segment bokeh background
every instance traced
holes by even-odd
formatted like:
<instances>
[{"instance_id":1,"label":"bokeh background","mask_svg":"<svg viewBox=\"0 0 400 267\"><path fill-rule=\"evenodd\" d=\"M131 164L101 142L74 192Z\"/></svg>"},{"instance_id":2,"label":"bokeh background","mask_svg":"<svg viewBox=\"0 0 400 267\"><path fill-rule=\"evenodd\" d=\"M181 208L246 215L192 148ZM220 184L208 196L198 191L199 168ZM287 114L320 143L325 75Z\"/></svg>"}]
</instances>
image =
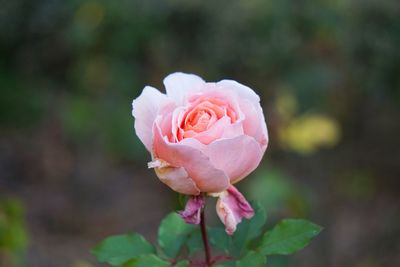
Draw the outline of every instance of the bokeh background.
<instances>
[{"instance_id":1,"label":"bokeh background","mask_svg":"<svg viewBox=\"0 0 400 267\"><path fill-rule=\"evenodd\" d=\"M131 102L147 84L163 90L162 79L174 70L195 73L210 81L232 78L250 86L260 95L270 133L270 144L261 166L239 185L248 199L258 199L267 208L270 225L285 217L305 217L325 227L324 231L304 250L291 257L270 257L268 267L381 267L400 266L400 2L396 0L237 0L195 1L173 0L112 1L14 0L0 3L0 267L83 267L100 266L90 254L90 248L107 235L138 231L154 242L159 220L177 205L177 195L159 181L146 164L150 157L134 133Z\"/></svg>"}]
</instances>

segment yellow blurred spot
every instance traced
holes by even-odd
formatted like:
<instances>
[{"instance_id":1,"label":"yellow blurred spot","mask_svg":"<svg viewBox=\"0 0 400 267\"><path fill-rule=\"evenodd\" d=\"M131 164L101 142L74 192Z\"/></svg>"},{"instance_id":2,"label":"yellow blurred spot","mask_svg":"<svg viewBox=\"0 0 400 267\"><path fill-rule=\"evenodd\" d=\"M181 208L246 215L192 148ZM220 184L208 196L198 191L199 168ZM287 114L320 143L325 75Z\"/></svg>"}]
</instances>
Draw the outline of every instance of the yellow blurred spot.
<instances>
[{"instance_id":1,"label":"yellow blurred spot","mask_svg":"<svg viewBox=\"0 0 400 267\"><path fill-rule=\"evenodd\" d=\"M330 117L319 114L306 114L294 119L284 128L279 133L281 140L286 147L302 154L309 154L314 152L321 147L331 147L337 144L340 139L340 127L337 122L337 121Z\"/></svg>"},{"instance_id":2,"label":"yellow blurred spot","mask_svg":"<svg viewBox=\"0 0 400 267\"><path fill-rule=\"evenodd\" d=\"M87 2L83 4L82 4L76 12L75 15L75 19L79 26L90 30L94 29L99 26L102 21L104 17L104 7L98 3L96 2Z\"/></svg>"},{"instance_id":3,"label":"yellow blurred spot","mask_svg":"<svg viewBox=\"0 0 400 267\"><path fill-rule=\"evenodd\" d=\"M284 90L282 90L278 93L275 104L276 106L276 110L281 119L285 120L289 120L296 112L297 110L298 104L297 100L293 94L288 91Z\"/></svg>"}]
</instances>

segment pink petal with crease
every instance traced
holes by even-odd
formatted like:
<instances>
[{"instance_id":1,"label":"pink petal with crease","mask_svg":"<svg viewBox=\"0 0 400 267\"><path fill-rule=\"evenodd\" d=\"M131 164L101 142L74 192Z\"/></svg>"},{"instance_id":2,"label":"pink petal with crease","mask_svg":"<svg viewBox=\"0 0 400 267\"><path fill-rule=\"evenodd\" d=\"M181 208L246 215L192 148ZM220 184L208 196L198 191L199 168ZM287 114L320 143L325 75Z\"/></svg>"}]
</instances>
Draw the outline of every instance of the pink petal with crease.
<instances>
[{"instance_id":1,"label":"pink petal with crease","mask_svg":"<svg viewBox=\"0 0 400 267\"><path fill-rule=\"evenodd\" d=\"M226 232L231 236L236 230L237 224L241 222L242 218L251 219L254 215L254 211L253 209L244 197L234 186L230 186L227 190L221 193L217 202L216 209L218 215L221 221L224 223Z\"/></svg>"},{"instance_id":2,"label":"pink petal with crease","mask_svg":"<svg viewBox=\"0 0 400 267\"><path fill-rule=\"evenodd\" d=\"M215 141L208 145L205 152L216 167L217 168L222 170L227 174L230 179L231 184L235 183L245 177L255 169L259 164L263 156L263 152L259 143L252 137L246 135L242 135L231 139L223 139Z\"/></svg>"},{"instance_id":3,"label":"pink petal with crease","mask_svg":"<svg viewBox=\"0 0 400 267\"><path fill-rule=\"evenodd\" d=\"M218 169L213 165L212 161L198 149L189 145L192 141L190 137L185 143L170 143L167 138L162 137L160 128L158 127L156 122L153 129L154 140L153 141L153 152L155 157L165 161L175 167L183 167L189 175L201 192L205 192L214 193L223 191L229 187L229 179L223 171Z\"/></svg>"},{"instance_id":4,"label":"pink petal with crease","mask_svg":"<svg viewBox=\"0 0 400 267\"><path fill-rule=\"evenodd\" d=\"M169 166L167 167L155 168L155 171L159 179L168 186L175 191L183 194L192 195L198 195L200 192L193 180L189 176L185 169L181 167L175 167Z\"/></svg>"}]
</instances>

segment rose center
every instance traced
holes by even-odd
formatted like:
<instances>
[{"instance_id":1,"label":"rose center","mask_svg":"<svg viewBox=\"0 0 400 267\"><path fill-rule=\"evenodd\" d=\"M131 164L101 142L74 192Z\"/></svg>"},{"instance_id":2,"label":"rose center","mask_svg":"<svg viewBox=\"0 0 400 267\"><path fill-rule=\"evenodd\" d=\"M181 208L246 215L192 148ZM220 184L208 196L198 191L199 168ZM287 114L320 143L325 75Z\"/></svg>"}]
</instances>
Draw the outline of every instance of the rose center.
<instances>
[{"instance_id":1,"label":"rose center","mask_svg":"<svg viewBox=\"0 0 400 267\"><path fill-rule=\"evenodd\" d=\"M195 132L197 133L205 131L210 128L213 124L223 116L225 112L223 108L215 104L208 101L204 101L195 106L187 113L185 118L182 122L181 127L185 132Z\"/></svg>"},{"instance_id":2,"label":"rose center","mask_svg":"<svg viewBox=\"0 0 400 267\"><path fill-rule=\"evenodd\" d=\"M205 110L201 110L196 113L192 114L184 128L184 130L193 130L197 132L201 132L206 130L212 116L209 111Z\"/></svg>"},{"instance_id":3,"label":"rose center","mask_svg":"<svg viewBox=\"0 0 400 267\"><path fill-rule=\"evenodd\" d=\"M224 117L230 118L230 123L234 123L236 120L236 114L232 108L224 101L220 99L204 97L199 97L189 102L190 104L180 117L178 120L178 126L175 133L176 140L179 141L185 138L189 138L194 137L203 132L207 131L215 125L218 121ZM217 133L214 130L211 135L213 136ZM226 122L226 118L224 121Z\"/></svg>"}]
</instances>

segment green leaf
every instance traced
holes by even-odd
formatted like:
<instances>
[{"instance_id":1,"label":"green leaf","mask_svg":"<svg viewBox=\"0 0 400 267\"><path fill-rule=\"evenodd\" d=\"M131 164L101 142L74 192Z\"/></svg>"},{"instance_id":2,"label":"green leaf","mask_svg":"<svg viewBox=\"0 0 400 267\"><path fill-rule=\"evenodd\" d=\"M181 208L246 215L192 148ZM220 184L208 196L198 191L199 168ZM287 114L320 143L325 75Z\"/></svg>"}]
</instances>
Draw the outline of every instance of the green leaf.
<instances>
[{"instance_id":1,"label":"green leaf","mask_svg":"<svg viewBox=\"0 0 400 267\"><path fill-rule=\"evenodd\" d=\"M287 219L283 220L278 224L271 230L265 233L261 241L259 248L262 254L267 255L271 255L275 254L286 255L293 253L305 247L310 241L314 237L322 230L322 227L305 220L299 219Z\"/></svg>"},{"instance_id":2,"label":"green leaf","mask_svg":"<svg viewBox=\"0 0 400 267\"><path fill-rule=\"evenodd\" d=\"M200 230L194 230L190 235L188 239L187 240L186 244L189 251L189 254L192 255L196 252L202 250L203 250L203 244Z\"/></svg>"},{"instance_id":3,"label":"green leaf","mask_svg":"<svg viewBox=\"0 0 400 267\"><path fill-rule=\"evenodd\" d=\"M239 267L249 267L247 266L256 267L261 267L265 266L266 262L266 257L263 255L257 252L253 251L249 251L244 257L237 262L236 266Z\"/></svg>"},{"instance_id":4,"label":"green leaf","mask_svg":"<svg viewBox=\"0 0 400 267\"><path fill-rule=\"evenodd\" d=\"M217 263L217 265L213 265L213 267L235 267L236 265L236 261L234 260L225 260L222 262Z\"/></svg>"},{"instance_id":5,"label":"green leaf","mask_svg":"<svg viewBox=\"0 0 400 267\"><path fill-rule=\"evenodd\" d=\"M249 242L260 234L265 223L267 218L266 213L263 207L258 203L251 203L254 209L255 213L252 219L248 220L244 219L239 225L238 223L237 229L232 238L233 243L230 249L229 248L230 253L236 256L239 256L243 250L243 249Z\"/></svg>"},{"instance_id":6,"label":"green leaf","mask_svg":"<svg viewBox=\"0 0 400 267\"><path fill-rule=\"evenodd\" d=\"M123 267L150 267L148 266L155 267L169 267L170 265L169 263L161 259L155 255L153 254L148 254L150 255L145 255L139 256L135 258L130 260L123 265Z\"/></svg>"},{"instance_id":7,"label":"green leaf","mask_svg":"<svg viewBox=\"0 0 400 267\"><path fill-rule=\"evenodd\" d=\"M154 249L152 245L145 240L141 235L135 233L133 234L119 235L111 236L107 238L97 245L92 251L92 252L99 262L104 262L108 263L113 266L118 266L133 258L138 256L142 254L146 254L153 253Z\"/></svg>"},{"instance_id":8,"label":"green leaf","mask_svg":"<svg viewBox=\"0 0 400 267\"><path fill-rule=\"evenodd\" d=\"M229 248L232 244L232 238L226 233L224 228L210 228L208 231L210 242L213 248L217 248L223 252L228 252Z\"/></svg>"},{"instance_id":9,"label":"green leaf","mask_svg":"<svg viewBox=\"0 0 400 267\"><path fill-rule=\"evenodd\" d=\"M167 256L172 258L176 257L185 241L187 240L188 236L195 228L195 226L186 223L178 214L174 213L170 213L167 217L163 219L160 225L158 233L158 241L160 246L164 252Z\"/></svg>"},{"instance_id":10,"label":"green leaf","mask_svg":"<svg viewBox=\"0 0 400 267\"><path fill-rule=\"evenodd\" d=\"M185 260L181 261L174 265L174 267L188 267L189 265L189 261Z\"/></svg>"}]
</instances>

